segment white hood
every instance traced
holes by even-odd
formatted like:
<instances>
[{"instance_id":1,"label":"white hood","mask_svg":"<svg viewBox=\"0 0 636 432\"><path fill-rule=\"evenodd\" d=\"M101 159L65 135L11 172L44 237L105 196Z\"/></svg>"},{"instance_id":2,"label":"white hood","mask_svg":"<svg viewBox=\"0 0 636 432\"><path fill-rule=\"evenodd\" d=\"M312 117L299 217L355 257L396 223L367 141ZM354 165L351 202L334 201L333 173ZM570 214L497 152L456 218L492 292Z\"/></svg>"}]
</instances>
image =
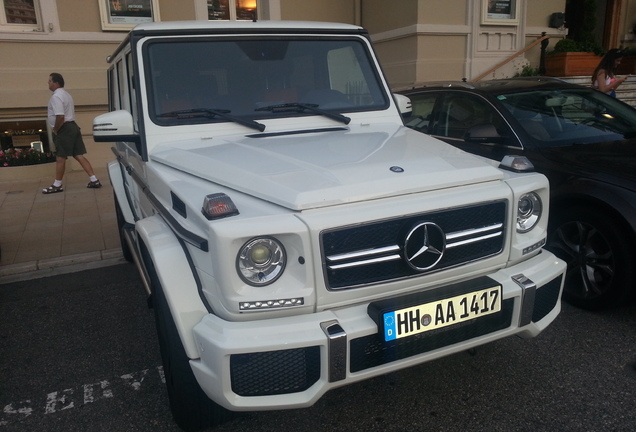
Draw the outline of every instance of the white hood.
<instances>
[{"instance_id":1,"label":"white hood","mask_svg":"<svg viewBox=\"0 0 636 432\"><path fill-rule=\"evenodd\" d=\"M301 210L407 194L501 179L502 175L498 169L445 143L401 126L387 124L382 127L356 126L346 130L281 134L241 136L176 142L152 154L151 160L293 210Z\"/></svg>"}]
</instances>

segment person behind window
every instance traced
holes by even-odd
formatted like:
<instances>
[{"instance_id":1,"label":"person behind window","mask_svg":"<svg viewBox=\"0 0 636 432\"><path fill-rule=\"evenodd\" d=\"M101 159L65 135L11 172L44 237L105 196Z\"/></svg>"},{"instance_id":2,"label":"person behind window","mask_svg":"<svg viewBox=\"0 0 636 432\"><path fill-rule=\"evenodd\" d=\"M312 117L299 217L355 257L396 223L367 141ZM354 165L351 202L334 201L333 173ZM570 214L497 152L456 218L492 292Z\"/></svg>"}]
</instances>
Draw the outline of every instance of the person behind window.
<instances>
[{"instance_id":1,"label":"person behind window","mask_svg":"<svg viewBox=\"0 0 636 432\"><path fill-rule=\"evenodd\" d=\"M605 93L613 97L616 97L616 89L630 76L616 77L615 72L620 63L624 54L623 50L616 49L611 49L604 56L595 70L591 78L593 88Z\"/></svg>"}]
</instances>

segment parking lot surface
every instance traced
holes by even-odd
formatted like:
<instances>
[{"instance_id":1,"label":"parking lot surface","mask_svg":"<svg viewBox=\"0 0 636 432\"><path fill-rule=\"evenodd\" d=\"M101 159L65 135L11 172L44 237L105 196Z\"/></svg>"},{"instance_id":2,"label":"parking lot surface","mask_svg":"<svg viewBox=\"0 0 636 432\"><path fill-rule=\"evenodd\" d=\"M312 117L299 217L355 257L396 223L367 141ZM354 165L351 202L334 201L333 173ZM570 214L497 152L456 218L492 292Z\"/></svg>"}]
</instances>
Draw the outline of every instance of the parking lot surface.
<instances>
[{"instance_id":1,"label":"parking lot surface","mask_svg":"<svg viewBox=\"0 0 636 432\"><path fill-rule=\"evenodd\" d=\"M221 432L260 431L447 431L629 431L636 430L636 311L635 305L593 313L565 306L556 323L534 340L512 338L486 345L470 353L466 352L330 392L312 407L300 410L245 413L213 430ZM0 432L27 431L178 431L170 416L151 309L147 308L144 293L133 265L120 265L28 281L0 285Z\"/></svg>"}]
</instances>

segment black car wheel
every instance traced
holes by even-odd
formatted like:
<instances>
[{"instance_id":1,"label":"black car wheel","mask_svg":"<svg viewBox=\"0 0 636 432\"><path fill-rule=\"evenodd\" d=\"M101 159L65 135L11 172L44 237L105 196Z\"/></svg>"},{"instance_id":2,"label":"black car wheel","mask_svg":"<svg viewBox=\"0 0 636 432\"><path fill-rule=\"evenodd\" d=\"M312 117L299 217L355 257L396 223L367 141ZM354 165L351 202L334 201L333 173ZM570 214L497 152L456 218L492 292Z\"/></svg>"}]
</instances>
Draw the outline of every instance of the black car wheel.
<instances>
[{"instance_id":1,"label":"black car wheel","mask_svg":"<svg viewBox=\"0 0 636 432\"><path fill-rule=\"evenodd\" d=\"M633 274L633 256L630 250L627 238L621 234L617 224L607 216L583 207L568 207L570 208L553 209L550 233L547 248L568 264L563 297L569 303L579 307L592 310L615 305L625 300L631 293Z\"/></svg>"},{"instance_id":2,"label":"black car wheel","mask_svg":"<svg viewBox=\"0 0 636 432\"><path fill-rule=\"evenodd\" d=\"M142 245L142 251L151 281L153 290L152 303L154 309L160 350L171 411L175 421L181 429L187 432L199 431L219 424L232 418L233 414L208 398L199 385L190 366L188 357L183 346L158 277L150 259L147 251Z\"/></svg>"}]
</instances>

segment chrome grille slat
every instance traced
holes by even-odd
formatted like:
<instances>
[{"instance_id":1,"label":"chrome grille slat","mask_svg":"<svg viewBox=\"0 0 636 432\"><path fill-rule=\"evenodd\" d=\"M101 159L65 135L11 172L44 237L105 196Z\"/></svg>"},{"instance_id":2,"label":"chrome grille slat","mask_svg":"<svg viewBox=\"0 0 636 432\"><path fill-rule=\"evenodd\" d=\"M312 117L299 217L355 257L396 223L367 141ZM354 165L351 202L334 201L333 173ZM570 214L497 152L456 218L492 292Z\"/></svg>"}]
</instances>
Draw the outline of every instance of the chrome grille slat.
<instances>
[{"instance_id":1,"label":"chrome grille slat","mask_svg":"<svg viewBox=\"0 0 636 432\"><path fill-rule=\"evenodd\" d=\"M457 232L447 234L446 237L447 241L462 237L466 237L485 232L490 231L503 229L503 225L504 224L500 223L495 224L479 228Z\"/></svg>"},{"instance_id":2,"label":"chrome grille slat","mask_svg":"<svg viewBox=\"0 0 636 432\"><path fill-rule=\"evenodd\" d=\"M399 251L399 246L395 245L380 248L357 251L349 253L330 256L327 257L327 260L331 262L358 258L370 256L383 254L388 252L392 252Z\"/></svg>"},{"instance_id":3,"label":"chrome grille slat","mask_svg":"<svg viewBox=\"0 0 636 432\"><path fill-rule=\"evenodd\" d=\"M498 232L486 235L465 240L449 243L447 244L447 248L451 248L465 245L473 243L500 236L504 233L501 232Z\"/></svg>"},{"instance_id":4,"label":"chrome grille slat","mask_svg":"<svg viewBox=\"0 0 636 432\"><path fill-rule=\"evenodd\" d=\"M336 270L340 269L353 267L367 265L389 261L394 260L398 260L402 258L400 254L396 254L383 257L351 262L343 264L329 265L328 268L332 270Z\"/></svg>"}]
</instances>

